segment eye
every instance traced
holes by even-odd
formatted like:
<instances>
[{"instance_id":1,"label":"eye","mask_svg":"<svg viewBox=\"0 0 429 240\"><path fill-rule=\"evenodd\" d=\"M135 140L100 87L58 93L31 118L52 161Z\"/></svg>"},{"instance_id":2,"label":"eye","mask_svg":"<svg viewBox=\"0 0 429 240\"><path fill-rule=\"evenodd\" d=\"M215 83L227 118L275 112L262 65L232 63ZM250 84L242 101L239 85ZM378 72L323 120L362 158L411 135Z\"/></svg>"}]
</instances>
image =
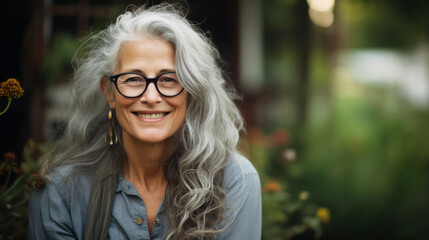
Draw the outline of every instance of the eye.
<instances>
[{"instance_id":1,"label":"eye","mask_svg":"<svg viewBox=\"0 0 429 240\"><path fill-rule=\"evenodd\" d=\"M121 75L118 79L118 84L135 85L140 85L145 83L146 82L144 78L143 77L136 74L130 73L131 74L127 74Z\"/></svg>"},{"instance_id":2,"label":"eye","mask_svg":"<svg viewBox=\"0 0 429 240\"><path fill-rule=\"evenodd\" d=\"M159 80L160 82L169 83L173 83L178 81L176 79L171 77L164 76L160 78Z\"/></svg>"},{"instance_id":3,"label":"eye","mask_svg":"<svg viewBox=\"0 0 429 240\"><path fill-rule=\"evenodd\" d=\"M138 76L134 76L132 77L127 77L125 80L125 82L130 83L134 83L146 81L144 79Z\"/></svg>"},{"instance_id":4,"label":"eye","mask_svg":"<svg viewBox=\"0 0 429 240\"><path fill-rule=\"evenodd\" d=\"M174 73L166 73L162 75L161 75L158 80L158 83L163 84L170 84L168 85L174 84L178 84L177 75Z\"/></svg>"}]
</instances>

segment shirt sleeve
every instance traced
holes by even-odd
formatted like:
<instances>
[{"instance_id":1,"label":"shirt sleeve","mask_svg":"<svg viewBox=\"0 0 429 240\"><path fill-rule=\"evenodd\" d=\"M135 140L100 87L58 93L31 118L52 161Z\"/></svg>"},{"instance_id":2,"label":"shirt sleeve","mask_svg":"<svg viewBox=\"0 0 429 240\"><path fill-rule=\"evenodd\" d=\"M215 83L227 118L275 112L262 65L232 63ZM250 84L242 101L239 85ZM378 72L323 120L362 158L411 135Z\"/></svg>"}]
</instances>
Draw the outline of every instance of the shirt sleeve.
<instances>
[{"instance_id":1,"label":"shirt sleeve","mask_svg":"<svg viewBox=\"0 0 429 240\"><path fill-rule=\"evenodd\" d=\"M238 172L226 186L227 194L227 201L225 213L226 220L225 223L226 228L220 235L220 239L225 240L245 239L248 240L261 240L262 222L261 186L259 176L255 169L250 164L250 167L245 168Z\"/></svg>"},{"instance_id":2,"label":"shirt sleeve","mask_svg":"<svg viewBox=\"0 0 429 240\"><path fill-rule=\"evenodd\" d=\"M56 184L45 180L46 184L44 188L33 192L30 198L29 205L29 216L28 239L32 240L53 239L63 239L67 240L76 239L73 232L72 223L69 210L58 190Z\"/></svg>"}]
</instances>

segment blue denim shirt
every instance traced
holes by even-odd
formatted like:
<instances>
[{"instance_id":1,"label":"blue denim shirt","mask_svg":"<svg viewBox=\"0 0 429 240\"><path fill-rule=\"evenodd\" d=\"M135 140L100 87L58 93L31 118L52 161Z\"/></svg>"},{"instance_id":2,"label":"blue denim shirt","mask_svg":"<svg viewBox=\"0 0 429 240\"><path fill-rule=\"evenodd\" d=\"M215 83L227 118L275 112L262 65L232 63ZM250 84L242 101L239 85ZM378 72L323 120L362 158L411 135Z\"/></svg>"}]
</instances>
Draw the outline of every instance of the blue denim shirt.
<instances>
[{"instance_id":1,"label":"blue denim shirt","mask_svg":"<svg viewBox=\"0 0 429 240\"><path fill-rule=\"evenodd\" d=\"M69 182L65 182L64 178L68 170L63 168L56 173L51 182L46 181L46 186L42 189L33 192L29 202L29 222L28 235L29 239L84 239L86 212L92 184L92 177L84 175L74 179ZM218 239L236 239L257 240L261 239L261 194L259 177L255 169L249 161L240 155L236 154L230 158L224 175L223 186L227 193L227 204L225 208L226 221L220 224L230 224L225 230L218 235ZM110 225L108 231L108 239L120 240L125 239L150 239L157 240L164 239L169 230L168 218L162 214L163 202L158 212L152 231L149 233L146 214L145 204L134 186L119 174L115 200L113 207Z\"/></svg>"}]
</instances>

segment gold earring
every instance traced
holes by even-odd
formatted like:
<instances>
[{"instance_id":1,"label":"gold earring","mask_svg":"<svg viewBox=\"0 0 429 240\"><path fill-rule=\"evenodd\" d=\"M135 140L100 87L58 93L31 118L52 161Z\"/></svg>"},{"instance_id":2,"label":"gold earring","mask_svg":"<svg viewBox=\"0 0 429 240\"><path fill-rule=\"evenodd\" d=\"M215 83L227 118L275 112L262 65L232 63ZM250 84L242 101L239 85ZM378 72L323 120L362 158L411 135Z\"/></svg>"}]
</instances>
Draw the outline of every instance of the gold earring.
<instances>
[{"instance_id":1,"label":"gold earring","mask_svg":"<svg viewBox=\"0 0 429 240\"><path fill-rule=\"evenodd\" d=\"M105 138L105 142L110 145L116 144L118 140L117 137L117 133L114 121L112 114L112 110L109 110L108 117L108 127L106 131Z\"/></svg>"}]
</instances>

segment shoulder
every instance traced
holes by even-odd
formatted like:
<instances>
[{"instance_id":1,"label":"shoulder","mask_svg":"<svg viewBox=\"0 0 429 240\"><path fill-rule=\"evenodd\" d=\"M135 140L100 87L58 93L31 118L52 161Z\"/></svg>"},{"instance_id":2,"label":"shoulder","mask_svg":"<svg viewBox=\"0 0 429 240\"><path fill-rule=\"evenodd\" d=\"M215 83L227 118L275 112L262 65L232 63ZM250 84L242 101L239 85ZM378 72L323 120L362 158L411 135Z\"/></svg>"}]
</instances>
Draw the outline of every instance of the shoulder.
<instances>
[{"instance_id":1,"label":"shoulder","mask_svg":"<svg viewBox=\"0 0 429 240\"><path fill-rule=\"evenodd\" d=\"M83 232L87 206L92 185L92 176L85 174L80 174L73 176L71 167L58 167L49 176L45 177L45 184L44 188L36 190L31 194L28 207L29 207L28 218L29 223L28 228L28 233L29 239L76 239L75 236L81 236Z\"/></svg>"},{"instance_id":2,"label":"shoulder","mask_svg":"<svg viewBox=\"0 0 429 240\"><path fill-rule=\"evenodd\" d=\"M44 188L35 191L32 195L33 200L36 201L47 200L55 198L63 202L68 209L70 210L72 204L77 202L81 202L87 198L89 199L89 196L92 185L93 178L91 174L81 173L77 174L73 173L72 167L68 166L61 166L56 168L48 175L44 177L45 184Z\"/></svg>"},{"instance_id":3,"label":"shoulder","mask_svg":"<svg viewBox=\"0 0 429 240\"><path fill-rule=\"evenodd\" d=\"M229 161L224 173L224 180L223 185L226 192L225 218L221 226L225 226L225 228L220 234L220 239L245 239L252 240L261 239L262 213L261 188L259 176L256 170L250 161L242 155L235 153L230 156Z\"/></svg>"},{"instance_id":4,"label":"shoulder","mask_svg":"<svg viewBox=\"0 0 429 240\"><path fill-rule=\"evenodd\" d=\"M241 182L245 182L251 180L255 180L259 181L259 176L257 171L250 161L247 158L236 152L230 154L226 168L224 173L223 184L224 188L228 189Z\"/></svg>"}]
</instances>

